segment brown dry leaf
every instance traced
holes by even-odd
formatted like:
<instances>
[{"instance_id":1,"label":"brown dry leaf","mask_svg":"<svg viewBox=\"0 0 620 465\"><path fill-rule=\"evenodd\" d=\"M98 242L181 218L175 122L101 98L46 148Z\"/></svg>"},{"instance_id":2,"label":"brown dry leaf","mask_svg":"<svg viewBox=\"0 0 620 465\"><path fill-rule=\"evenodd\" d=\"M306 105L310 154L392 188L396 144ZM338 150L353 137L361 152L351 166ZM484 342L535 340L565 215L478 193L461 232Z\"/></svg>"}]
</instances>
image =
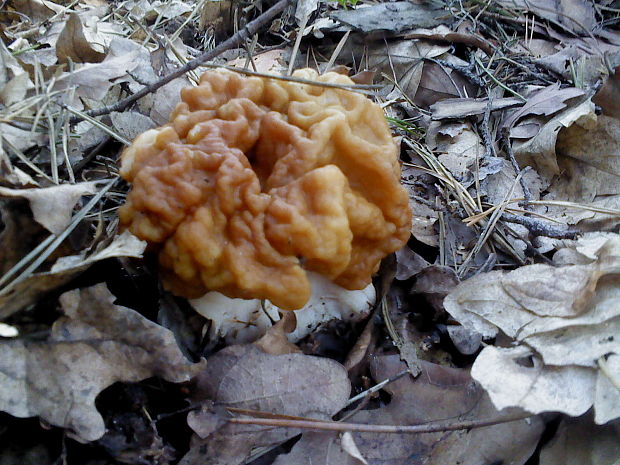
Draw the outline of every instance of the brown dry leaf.
<instances>
[{"instance_id":1,"label":"brown dry leaf","mask_svg":"<svg viewBox=\"0 0 620 465\"><path fill-rule=\"evenodd\" d=\"M542 421L536 418L465 431L411 435L366 433L351 433L359 451L370 465L398 465L408 463L413 456L421 463L432 465L458 464L469 465L499 462L516 465L525 463L534 450L543 429ZM476 385L465 370L448 368L422 361L423 373L417 378L405 377L392 382L384 388L392 396L389 405L380 409L361 411L347 421L366 424L408 425L452 419L491 419L499 415L480 387ZM289 454L278 457L276 465L346 464L351 465L360 463L345 456L339 444L335 433L305 433ZM383 380L394 376L407 368L397 355L376 357L371 367L375 380Z\"/></svg>"},{"instance_id":2,"label":"brown dry leaf","mask_svg":"<svg viewBox=\"0 0 620 465\"><path fill-rule=\"evenodd\" d=\"M418 27L429 28L439 25L444 21L441 17L444 13L442 9L427 3L415 3L404 1L381 3L364 8L338 10L330 16L352 28L366 33L380 31L386 31L397 33L413 29Z\"/></svg>"},{"instance_id":3,"label":"brown dry leaf","mask_svg":"<svg viewBox=\"0 0 620 465\"><path fill-rule=\"evenodd\" d=\"M95 49L87 38L84 33L84 27L78 13L72 13L67 21L56 42L56 53L60 63L66 63L70 61L78 63L98 63L104 60L106 54Z\"/></svg>"},{"instance_id":4,"label":"brown dry leaf","mask_svg":"<svg viewBox=\"0 0 620 465\"><path fill-rule=\"evenodd\" d=\"M424 269L430 266L430 263L426 261L423 257L416 253L407 246L406 246L395 253L396 257L396 266L397 266L395 278L398 280L406 280L417 274Z\"/></svg>"},{"instance_id":5,"label":"brown dry leaf","mask_svg":"<svg viewBox=\"0 0 620 465\"><path fill-rule=\"evenodd\" d=\"M65 8L51 1L45 0L13 0L9 2L13 8L35 21L44 21L65 10Z\"/></svg>"},{"instance_id":6,"label":"brown dry leaf","mask_svg":"<svg viewBox=\"0 0 620 465\"><path fill-rule=\"evenodd\" d=\"M593 98L593 102L601 107L604 115L619 119L620 119L620 66L615 68L614 73L607 78L604 84Z\"/></svg>"},{"instance_id":7,"label":"brown dry leaf","mask_svg":"<svg viewBox=\"0 0 620 465\"><path fill-rule=\"evenodd\" d=\"M291 353L302 353L298 346L288 341L288 336L297 326L296 318L294 312L285 312L280 320L275 325L268 329L266 333L258 340L254 344L264 352L273 355L281 355Z\"/></svg>"},{"instance_id":8,"label":"brown dry leaf","mask_svg":"<svg viewBox=\"0 0 620 465\"><path fill-rule=\"evenodd\" d=\"M584 95L584 91L576 88L566 88L560 89L560 83L555 84L538 90L529 95L526 103L521 108L508 112L502 123L502 127L511 130L522 118L532 115L539 115L550 116L565 108L568 104L568 100Z\"/></svg>"},{"instance_id":9,"label":"brown dry leaf","mask_svg":"<svg viewBox=\"0 0 620 465\"><path fill-rule=\"evenodd\" d=\"M403 93L412 99L417 93L425 66L424 58L444 58L450 48L449 46L435 44L425 41L399 40L386 43L377 40L368 52L368 68L387 75L398 84ZM360 50L361 45L354 44L354 40L349 40L353 47L352 53Z\"/></svg>"},{"instance_id":10,"label":"brown dry leaf","mask_svg":"<svg viewBox=\"0 0 620 465\"><path fill-rule=\"evenodd\" d=\"M463 98L476 94L476 87L458 72L449 67L444 66L438 63L430 61L425 61L423 67L418 89L413 100L419 106L425 108L443 99L456 97ZM440 58L456 66L467 67L468 63L450 54L438 58Z\"/></svg>"},{"instance_id":11,"label":"brown dry leaf","mask_svg":"<svg viewBox=\"0 0 620 465\"><path fill-rule=\"evenodd\" d=\"M497 271L479 274L461 283L444 301L445 309L463 325L488 337L493 337L500 331L519 342L518 346L506 349L487 346L477 358L472 369L472 376L486 388L497 408L517 406L532 412L557 411L579 416L594 405L596 422L601 423L614 419L620 412L614 405L620 397L620 392L607 389L606 394L597 395L594 388L598 378L602 390L612 379L620 379L620 365L613 360L604 363L609 355L620 353L620 309L616 303L620 295L620 282L617 271L620 266L620 234L592 234L576 241L554 259L559 266L538 264L525 266L508 273ZM607 366L605 370L599 369L603 363Z\"/></svg>"},{"instance_id":12,"label":"brown dry leaf","mask_svg":"<svg viewBox=\"0 0 620 465\"><path fill-rule=\"evenodd\" d=\"M0 359L0 409L18 417L39 416L51 424L67 428L77 440L94 441L105 433L105 425L95 406L95 398L102 390L118 381L136 382L152 376L160 376L171 382L188 381L204 364L193 364L186 360L177 346L173 334L168 330L148 320L133 310L113 304L114 298L104 284L78 291L70 291L60 297L65 316L54 322L48 341L38 342L17 340L3 343Z\"/></svg>"},{"instance_id":13,"label":"brown dry leaf","mask_svg":"<svg viewBox=\"0 0 620 465\"><path fill-rule=\"evenodd\" d=\"M416 277L416 281L414 285L411 289L412 294L422 294L435 311L439 313L443 311L443 300L456 286L459 282L457 275L453 268L445 266L436 265L432 265L420 271Z\"/></svg>"},{"instance_id":14,"label":"brown dry leaf","mask_svg":"<svg viewBox=\"0 0 620 465\"><path fill-rule=\"evenodd\" d=\"M595 117L592 113L587 113L568 128L560 130L555 148L557 163L561 175L553 180L543 200L566 201L595 208L597 207L620 211L620 185L618 181L620 174L620 120L606 116ZM618 215L611 216L595 212L563 207L548 207L546 214L568 224L579 224L583 228L598 230L613 229L617 226Z\"/></svg>"},{"instance_id":15,"label":"brown dry leaf","mask_svg":"<svg viewBox=\"0 0 620 465\"><path fill-rule=\"evenodd\" d=\"M112 112L110 115L111 122L115 130L126 139L130 141L136 138L139 134L155 127L156 125L151 118L136 111L126 111L124 112Z\"/></svg>"},{"instance_id":16,"label":"brown dry leaf","mask_svg":"<svg viewBox=\"0 0 620 465\"><path fill-rule=\"evenodd\" d=\"M134 70L140 64L136 60L139 55L139 49L136 48L128 53L123 47L117 44L122 44L122 41L113 41L110 46L110 49L105 59L99 63L89 63L77 66L75 71L63 73L56 81L52 90L65 90L71 88L75 88L75 92L74 101L68 103L79 109L83 107L78 97L90 99L97 101L101 101L113 84L112 80L118 78L123 77Z\"/></svg>"},{"instance_id":17,"label":"brown dry leaf","mask_svg":"<svg viewBox=\"0 0 620 465\"><path fill-rule=\"evenodd\" d=\"M27 211L28 208L22 200L0 200L0 275L4 276L5 273L39 244L47 234L44 229L31 218Z\"/></svg>"},{"instance_id":18,"label":"brown dry leaf","mask_svg":"<svg viewBox=\"0 0 620 465\"><path fill-rule=\"evenodd\" d=\"M587 36L597 24L594 7L590 2L582 0L499 0L496 2L507 8L519 10L522 15L524 10L535 14L554 23L562 26L568 30L582 36Z\"/></svg>"},{"instance_id":19,"label":"brown dry leaf","mask_svg":"<svg viewBox=\"0 0 620 465\"><path fill-rule=\"evenodd\" d=\"M350 385L345 368L333 360L299 354L274 355L266 354L252 344L228 347L209 358L207 368L196 377L195 398L202 400L209 399L221 408L230 407L322 419L328 419L345 406L350 390ZM297 434L295 430L290 429L257 427L227 424L219 429L213 427L214 417L204 412L190 413L187 423L204 438L194 442L190 450L180 463L184 465L197 465L207 463L211 465L233 465L241 463L249 456L252 448L277 444ZM206 421L206 426L202 426L201 419Z\"/></svg>"},{"instance_id":20,"label":"brown dry leaf","mask_svg":"<svg viewBox=\"0 0 620 465\"><path fill-rule=\"evenodd\" d=\"M74 206L82 196L96 193L97 184L104 181L93 181L74 184L66 184L44 188L22 189L12 189L0 187L0 196L5 197L18 197L28 199L35 220L53 234L59 235L71 221Z\"/></svg>"},{"instance_id":21,"label":"brown dry leaf","mask_svg":"<svg viewBox=\"0 0 620 465\"><path fill-rule=\"evenodd\" d=\"M33 274L22 281L0 291L0 318L5 318L20 310L36 303L46 294L69 282L96 262L104 259L116 257L141 257L147 244L126 231L119 236L115 237L113 242L105 248L87 257L82 254L78 255L62 257L58 259L50 271Z\"/></svg>"},{"instance_id":22,"label":"brown dry leaf","mask_svg":"<svg viewBox=\"0 0 620 465\"><path fill-rule=\"evenodd\" d=\"M552 440L541 450L540 463L546 465L617 465L620 454L620 424L616 423L604 426L597 426L592 424L590 415L578 419L564 418Z\"/></svg>"},{"instance_id":23,"label":"brown dry leaf","mask_svg":"<svg viewBox=\"0 0 620 465\"><path fill-rule=\"evenodd\" d=\"M517 141L513 144L515 156L522 166L527 165L535 167L540 175L549 180L554 176L560 174L556 153L556 143L559 132L563 129L571 126L576 122L591 127L596 118L594 111L594 104L589 100L573 105L556 115L543 125L540 130L536 135L529 139L524 141Z\"/></svg>"},{"instance_id":24,"label":"brown dry leaf","mask_svg":"<svg viewBox=\"0 0 620 465\"><path fill-rule=\"evenodd\" d=\"M467 121L458 122L443 122L433 121L428 128L426 135L426 143L430 150L438 154L438 159L452 174L458 180L467 186L475 181L472 173L476 171L475 164L484 157L485 149L480 138L473 128L471 123Z\"/></svg>"}]
</instances>

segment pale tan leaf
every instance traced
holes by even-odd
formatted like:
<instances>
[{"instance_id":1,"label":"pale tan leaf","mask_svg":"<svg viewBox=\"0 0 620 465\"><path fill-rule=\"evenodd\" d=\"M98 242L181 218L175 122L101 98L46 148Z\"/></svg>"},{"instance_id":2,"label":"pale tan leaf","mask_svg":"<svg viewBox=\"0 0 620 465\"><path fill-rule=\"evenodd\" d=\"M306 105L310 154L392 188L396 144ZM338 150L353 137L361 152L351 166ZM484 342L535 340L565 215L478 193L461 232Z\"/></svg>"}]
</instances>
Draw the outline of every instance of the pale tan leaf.
<instances>
[{"instance_id":1,"label":"pale tan leaf","mask_svg":"<svg viewBox=\"0 0 620 465\"><path fill-rule=\"evenodd\" d=\"M84 27L78 13L72 13L67 21L56 42L56 53L60 63L66 63L70 61L78 63L98 63L104 60L105 54L93 48L91 43L84 34Z\"/></svg>"},{"instance_id":2,"label":"pale tan leaf","mask_svg":"<svg viewBox=\"0 0 620 465\"><path fill-rule=\"evenodd\" d=\"M53 234L58 234L64 230L66 226L70 223L74 207L79 199L83 196L95 193L98 182L85 182L77 184L66 184L45 188L21 189L12 189L0 187L0 196L9 197L20 197L28 200L35 220Z\"/></svg>"}]
</instances>

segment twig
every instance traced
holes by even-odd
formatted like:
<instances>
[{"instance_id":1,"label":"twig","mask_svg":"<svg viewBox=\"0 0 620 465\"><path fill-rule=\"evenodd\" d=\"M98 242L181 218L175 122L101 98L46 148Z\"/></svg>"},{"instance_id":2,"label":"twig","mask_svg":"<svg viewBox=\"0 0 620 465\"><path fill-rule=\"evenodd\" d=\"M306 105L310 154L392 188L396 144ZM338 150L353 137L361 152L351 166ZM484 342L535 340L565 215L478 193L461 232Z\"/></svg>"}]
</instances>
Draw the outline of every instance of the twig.
<instances>
[{"instance_id":1,"label":"twig","mask_svg":"<svg viewBox=\"0 0 620 465\"><path fill-rule=\"evenodd\" d=\"M434 63L451 69L459 73L473 84L479 87L485 87L485 81L473 72L474 68L473 63L465 66L449 62L445 60L426 57L423 57L424 60L430 61Z\"/></svg>"},{"instance_id":2,"label":"twig","mask_svg":"<svg viewBox=\"0 0 620 465\"><path fill-rule=\"evenodd\" d=\"M482 122L480 124L480 128L482 141L485 148L485 159L495 156L495 151L490 129L490 118L492 102L492 97L489 95L486 109L485 110Z\"/></svg>"},{"instance_id":3,"label":"twig","mask_svg":"<svg viewBox=\"0 0 620 465\"><path fill-rule=\"evenodd\" d=\"M543 236L551 238L566 239L574 239L579 232L577 230L558 227L542 221L535 218L515 215L507 213L503 213L500 218L506 222L518 224L526 227L529 232L537 236Z\"/></svg>"},{"instance_id":4,"label":"twig","mask_svg":"<svg viewBox=\"0 0 620 465\"><path fill-rule=\"evenodd\" d=\"M477 47L489 56L492 56L494 52L494 45L479 37L472 34L468 34L453 32L451 32L444 35L437 34L413 33L406 34L402 36L402 39L420 39L452 44L463 44L468 46Z\"/></svg>"},{"instance_id":5,"label":"twig","mask_svg":"<svg viewBox=\"0 0 620 465\"><path fill-rule=\"evenodd\" d=\"M470 420L450 422L442 422L413 425L375 425L352 423L343 423L332 421L324 421L309 419L298 420L292 419L268 418L232 418L227 421L236 424L270 426L342 432L359 432L389 434L415 434L452 431L485 427L498 424L524 420L536 415L527 413L519 415L507 416L486 420Z\"/></svg>"},{"instance_id":6,"label":"twig","mask_svg":"<svg viewBox=\"0 0 620 465\"><path fill-rule=\"evenodd\" d=\"M363 399L380 390L385 386L401 378L410 373L409 369L404 370L393 376L384 380L368 389L353 397L348 400L345 408L356 402Z\"/></svg>"},{"instance_id":7,"label":"twig","mask_svg":"<svg viewBox=\"0 0 620 465\"><path fill-rule=\"evenodd\" d=\"M522 172L515 157L510 140L509 131L507 128L504 128L501 133L501 137L505 151L508 156L510 161L517 176ZM523 176L521 176L520 181L524 196L525 200L522 206L523 206L525 210L531 210L529 203L532 199L532 195L530 190L525 181Z\"/></svg>"},{"instance_id":8,"label":"twig","mask_svg":"<svg viewBox=\"0 0 620 465\"><path fill-rule=\"evenodd\" d=\"M149 94L154 92L171 81L201 66L203 63L216 57L225 51L238 46L257 32L288 6L290 0L281 0L273 6L228 39L217 46L213 49L205 52L196 58L188 62L183 66L162 78L156 82L144 87L134 94L112 105L98 109L94 109L85 113L92 117L104 115L117 111L122 111L139 99Z\"/></svg>"}]
</instances>

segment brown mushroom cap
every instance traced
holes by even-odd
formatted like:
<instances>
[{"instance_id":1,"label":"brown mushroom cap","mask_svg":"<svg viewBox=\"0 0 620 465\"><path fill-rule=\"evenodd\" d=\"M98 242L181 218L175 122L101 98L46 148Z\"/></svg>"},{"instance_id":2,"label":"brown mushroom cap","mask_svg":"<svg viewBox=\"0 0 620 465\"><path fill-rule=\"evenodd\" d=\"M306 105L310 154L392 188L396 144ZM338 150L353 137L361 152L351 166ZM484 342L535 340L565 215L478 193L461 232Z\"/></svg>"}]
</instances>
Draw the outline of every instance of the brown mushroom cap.
<instances>
[{"instance_id":1,"label":"brown mushroom cap","mask_svg":"<svg viewBox=\"0 0 620 465\"><path fill-rule=\"evenodd\" d=\"M283 309L302 308L311 294L306 270L319 272L347 289L362 289L369 283L382 258L403 246L409 237L411 218L407 193L401 185L397 151L380 107L362 95L340 89L255 77L244 77L227 71L210 71L202 75L199 86L182 90L180 103L165 126L142 133L122 154L121 175L133 185L120 214L121 227L157 246L165 286L178 295L196 297L214 289L230 297L267 299ZM307 68L296 72L294 76L326 83L352 84L349 78L332 72L321 76Z\"/></svg>"}]
</instances>

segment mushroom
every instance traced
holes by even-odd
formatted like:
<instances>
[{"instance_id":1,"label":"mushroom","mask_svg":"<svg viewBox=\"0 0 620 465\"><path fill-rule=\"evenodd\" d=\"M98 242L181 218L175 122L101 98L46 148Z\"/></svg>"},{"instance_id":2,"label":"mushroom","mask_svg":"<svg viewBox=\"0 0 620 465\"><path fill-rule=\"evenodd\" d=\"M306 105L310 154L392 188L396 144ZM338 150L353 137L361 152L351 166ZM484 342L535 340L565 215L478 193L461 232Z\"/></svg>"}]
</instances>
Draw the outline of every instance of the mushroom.
<instances>
[{"instance_id":1,"label":"mushroom","mask_svg":"<svg viewBox=\"0 0 620 465\"><path fill-rule=\"evenodd\" d=\"M346 289L365 289L382 258L403 246L410 235L411 214L406 190L401 186L398 152L380 107L361 94L320 83L352 85L350 78L332 72L320 76L310 69L295 71L294 76L320 85L257 77L245 77L229 71L209 71L202 75L198 86L184 89L168 124L141 134L122 154L120 174L133 185L119 213L121 226L147 242L157 251L164 285L175 294L195 299L213 289L231 298L267 299L282 309L299 309L308 301L311 292L308 271L316 272Z\"/></svg>"}]
</instances>

